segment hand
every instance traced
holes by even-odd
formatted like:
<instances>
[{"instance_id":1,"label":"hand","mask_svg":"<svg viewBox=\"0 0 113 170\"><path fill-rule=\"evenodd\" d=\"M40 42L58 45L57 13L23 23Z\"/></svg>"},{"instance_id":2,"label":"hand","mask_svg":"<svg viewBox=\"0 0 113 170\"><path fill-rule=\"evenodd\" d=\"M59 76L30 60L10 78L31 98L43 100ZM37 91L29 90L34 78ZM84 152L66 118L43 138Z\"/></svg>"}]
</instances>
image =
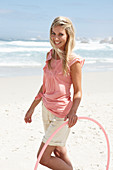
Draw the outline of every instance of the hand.
<instances>
[{"instance_id":1,"label":"hand","mask_svg":"<svg viewBox=\"0 0 113 170\"><path fill-rule=\"evenodd\" d=\"M65 122L68 118L69 119L68 122L68 124L69 128L70 128L75 125L78 119L77 115L73 112L70 111L65 117L64 120Z\"/></svg>"},{"instance_id":2,"label":"hand","mask_svg":"<svg viewBox=\"0 0 113 170\"><path fill-rule=\"evenodd\" d=\"M30 108L27 112L24 119L26 123L31 123L32 122L32 118L31 118L34 111L35 110Z\"/></svg>"}]
</instances>

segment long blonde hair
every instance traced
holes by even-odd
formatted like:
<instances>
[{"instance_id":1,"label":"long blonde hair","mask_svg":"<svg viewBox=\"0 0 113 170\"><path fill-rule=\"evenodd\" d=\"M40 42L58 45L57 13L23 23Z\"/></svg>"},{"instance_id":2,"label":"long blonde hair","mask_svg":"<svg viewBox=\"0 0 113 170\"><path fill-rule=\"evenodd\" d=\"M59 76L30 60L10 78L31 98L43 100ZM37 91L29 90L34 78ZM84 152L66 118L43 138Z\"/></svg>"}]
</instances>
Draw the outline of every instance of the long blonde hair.
<instances>
[{"instance_id":1,"label":"long blonde hair","mask_svg":"<svg viewBox=\"0 0 113 170\"><path fill-rule=\"evenodd\" d=\"M75 46L75 33L73 25L70 19L66 17L61 16L56 18L55 18L50 28L50 42L54 50L54 52L56 52L63 61L63 72L66 73L68 69L68 64L69 56L72 52L72 51ZM56 26L60 26L64 28L68 36L67 37L67 41L65 46L65 50L63 51L59 50L61 49L56 48L51 38L52 31L53 27L55 27ZM51 68L51 60L49 60L48 65L49 68Z\"/></svg>"}]
</instances>

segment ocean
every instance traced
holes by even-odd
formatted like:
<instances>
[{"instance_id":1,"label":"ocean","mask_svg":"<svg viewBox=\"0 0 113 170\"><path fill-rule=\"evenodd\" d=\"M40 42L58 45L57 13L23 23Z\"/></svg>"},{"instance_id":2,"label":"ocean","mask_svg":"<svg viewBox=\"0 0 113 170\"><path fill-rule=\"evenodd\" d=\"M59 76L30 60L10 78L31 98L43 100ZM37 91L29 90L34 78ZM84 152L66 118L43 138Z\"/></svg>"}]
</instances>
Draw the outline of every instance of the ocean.
<instances>
[{"instance_id":1,"label":"ocean","mask_svg":"<svg viewBox=\"0 0 113 170\"><path fill-rule=\"evenodd\" d=\"M22 76L42 75L43 71L43 67L45 63L46 55L46 54L51 48L49 41L41 40L0 40L0 77ZM76 41L76 46L74 50L75 53L78 54L84 58L85 58L85 63L83 67L83 72L108 71L113 71L113 44L107 43L106 42L102 43L101 44L99 40L89 40L91 41L87 42Z\"/></svg>"}]
</instances>

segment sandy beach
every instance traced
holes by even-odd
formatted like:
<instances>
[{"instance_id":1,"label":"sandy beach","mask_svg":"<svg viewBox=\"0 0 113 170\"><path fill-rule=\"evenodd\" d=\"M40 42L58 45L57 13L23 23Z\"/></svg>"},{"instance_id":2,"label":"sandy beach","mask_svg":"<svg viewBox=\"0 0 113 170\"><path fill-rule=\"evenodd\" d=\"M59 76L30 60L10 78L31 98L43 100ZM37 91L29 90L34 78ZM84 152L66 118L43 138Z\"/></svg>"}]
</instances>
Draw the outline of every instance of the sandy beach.
<instances>
[{"instance_id":1,"label":"sandy beach","mask_svg":"<svg viewBox=\"0 0 113 170\"><path fill-rule=\"evenodd\" d=\"M0 170L33 170L36 162L36 157L39 146L44 133L41 118L41 103L36 109L33 116L33 120L31 124L26 124L24 121L24 116L26 112L38 91L42 83L42 77L38 76L24 76L20 77L16 77L0 78ZM113 170L113 71L109 72L84 72L82 84L83 88L83 95L82 100L80 106L78 110L78 116L85 116L93 118L100 122L105 129L110 141L111 155L110 166L109 170ZM106 170L107 152L106 141L102 131L97 125L92 122L85 120L78 120L77 124L72 128L69 138L67 142L67 149L74 166L76 170ZM39 170L44 170L48 169L39 165Z\"/></svg>"}]
</instances>

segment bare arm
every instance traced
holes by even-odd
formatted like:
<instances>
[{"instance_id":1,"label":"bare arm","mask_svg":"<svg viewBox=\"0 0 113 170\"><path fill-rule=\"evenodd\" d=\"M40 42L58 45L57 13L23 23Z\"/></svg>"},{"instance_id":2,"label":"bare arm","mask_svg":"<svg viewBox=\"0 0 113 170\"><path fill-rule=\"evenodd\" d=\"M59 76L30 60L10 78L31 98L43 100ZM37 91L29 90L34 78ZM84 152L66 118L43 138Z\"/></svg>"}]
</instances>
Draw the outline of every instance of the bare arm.
<instances>
[{"instance_id":1,"label":"bare arm","mask_svg":"<svg viewBox=\"0 0 113 170\"><path fill-rule=\"evenodd\" d=\"M66 115L65 120L68 118L69 118L69 124L68 122L69 127L72 127L77 121L77 117L76 113L81 100L82 95L81 80L81 66L79 62L74 63L71 67L71 75L73 86L74 91L73 98L73 104L71 109L67 116Z\"/></svg>"},{"instance_id":2,"label":"bare arm","mask_svg":"<svg viewBox=\"0 0 113 170\"><path fill-rule=\"evenodd\" d=\"M39 104L42 98L38 98L40 99L35 100L35 98L31 105L26 114L24 119L26 123L31 123L32 121L32 119L31 118L37 105ZM39 92L38 93L38 94L43 92L43 84L40 88Z\"/></svg>"}]
</instances>

